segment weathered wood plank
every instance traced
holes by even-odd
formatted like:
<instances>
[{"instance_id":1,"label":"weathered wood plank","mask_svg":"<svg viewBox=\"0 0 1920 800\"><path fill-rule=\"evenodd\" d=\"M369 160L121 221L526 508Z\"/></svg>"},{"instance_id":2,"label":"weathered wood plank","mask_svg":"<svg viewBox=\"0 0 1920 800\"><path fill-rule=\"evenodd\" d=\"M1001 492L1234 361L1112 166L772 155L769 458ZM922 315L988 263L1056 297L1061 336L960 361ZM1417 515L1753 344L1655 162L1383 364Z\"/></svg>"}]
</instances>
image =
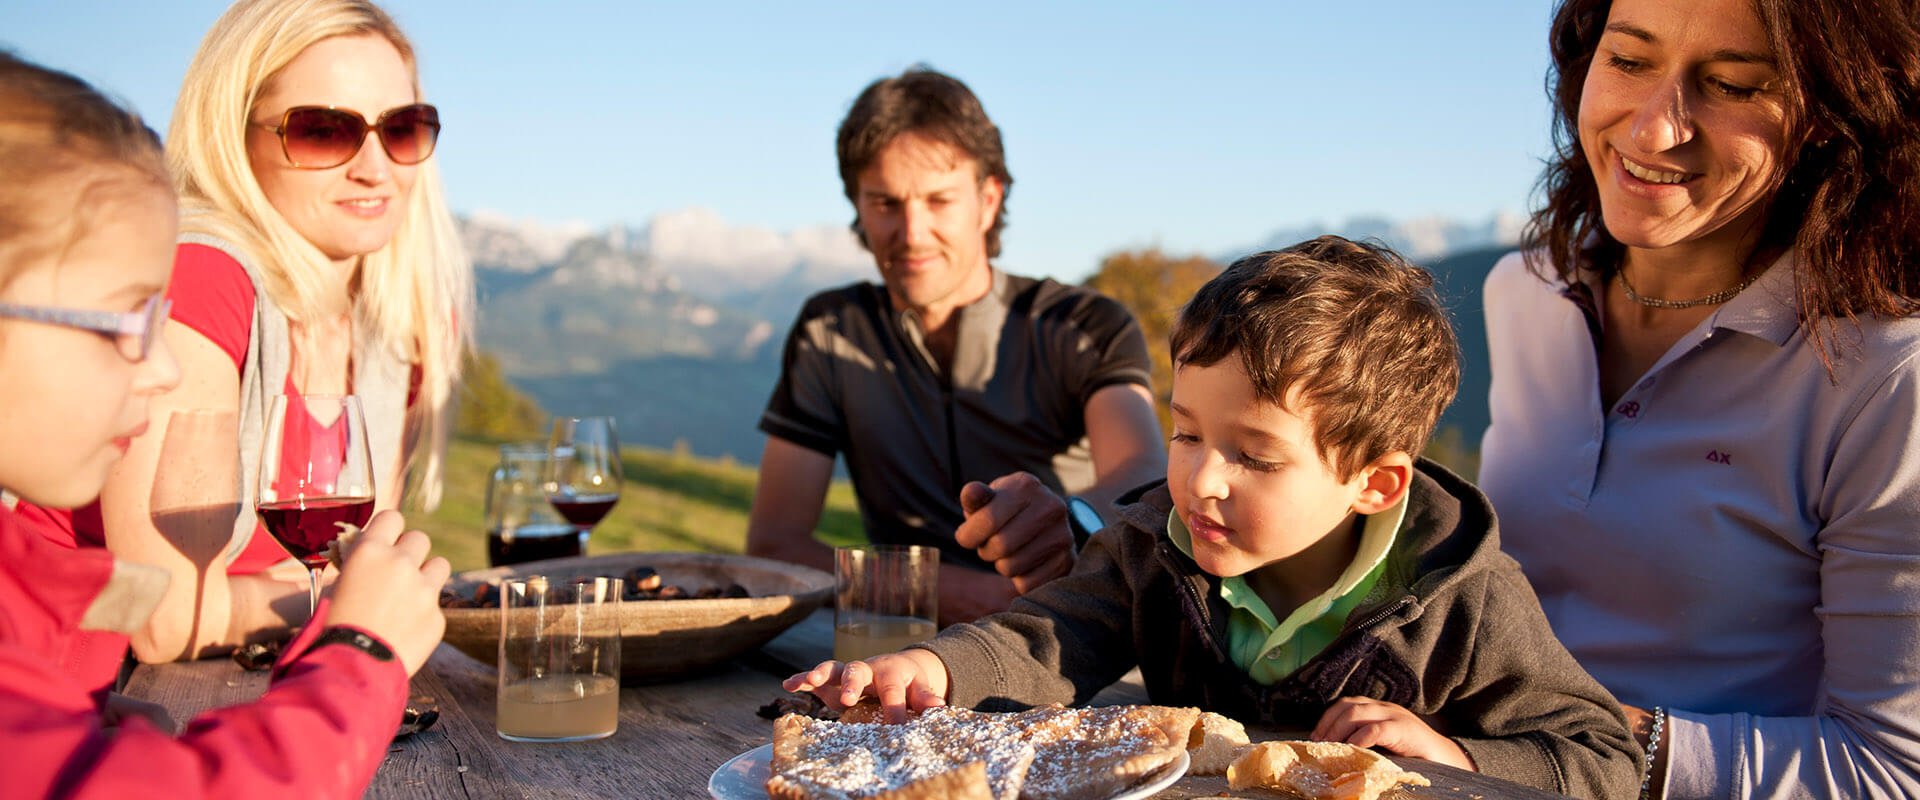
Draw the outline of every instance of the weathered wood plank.
<instances>
[{"instance_id":1,"label":"weathered wood plank","mask_svg":"<svg viewBox=\"0 0 1920 800\"><path fill-rule=\"evenodd\" d=\"M495 734L490 720L478 724L432 665L462 656L446 645L435 652L428 666L414 675L410 689L415 698L431 698L441 713L438 722L430 729L396 741L366 794L370 798L458 798L462 799L526 797L494 751Z\"/></svg>"}]
</instances>

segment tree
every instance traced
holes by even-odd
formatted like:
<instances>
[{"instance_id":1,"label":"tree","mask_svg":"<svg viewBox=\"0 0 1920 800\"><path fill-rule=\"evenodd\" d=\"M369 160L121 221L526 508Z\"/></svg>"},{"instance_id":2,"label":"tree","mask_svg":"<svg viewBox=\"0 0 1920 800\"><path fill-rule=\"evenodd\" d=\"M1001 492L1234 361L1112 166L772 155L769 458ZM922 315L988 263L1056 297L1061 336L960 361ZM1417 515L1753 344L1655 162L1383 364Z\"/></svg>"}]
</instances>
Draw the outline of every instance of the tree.
<instances>
[{"instance_id":1,"label":"tree","mask_svg":"<svg viewBox=\"0 0 1920 800\"><path fill-rule=\"evenodd\" d=\"M1223 269L1221 265L1197 255L1177 259L1164 254L1155 247L1140 251L1115 253L1103 259L1098 270L1084 284L1118 301L1135 315L1145 335L1152 362L1152 379L1157 411L1163 430L1171 430L1169 403L1172 386L1172 370L1168 339L1180 308L1200 287Z\"/></svg>"},{"instance_id":2,"label":"tree","mask_svg":"<svg viewBox=\"0 0 1920 800\"><path fill-rule=\"evenodd\" d=\"M455 431L457 436L482 438L497 441L544 438L547 413L534 401L519 391L506 379L495 357L477 350L469 352L463 373Z\"/></svg>"}]
</instances>

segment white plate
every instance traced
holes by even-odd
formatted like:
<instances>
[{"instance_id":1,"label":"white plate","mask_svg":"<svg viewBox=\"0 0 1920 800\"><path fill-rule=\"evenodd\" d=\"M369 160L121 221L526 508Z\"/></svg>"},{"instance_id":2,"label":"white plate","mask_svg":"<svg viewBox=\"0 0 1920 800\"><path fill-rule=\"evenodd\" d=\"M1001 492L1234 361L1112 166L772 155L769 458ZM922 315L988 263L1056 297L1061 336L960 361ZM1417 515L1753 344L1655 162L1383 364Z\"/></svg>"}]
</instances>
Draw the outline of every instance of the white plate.
<instances>
[{"instance_id":1,"label":"white plate","mask_svg":"<svg viewBox=\"0 0 1920 800\"><path fill-rule=\"evenodd\" d=\"M714 800L767 800L765 785L768 778L772 746L768 743L733 757L715 770L709 781L709 793ZM1183 750L1175 760L1161 770L1150 781L1106 800L1143 800L1171 786L1183 777L1190 764L1188 753Z\"/></svg>"}]
</instances>

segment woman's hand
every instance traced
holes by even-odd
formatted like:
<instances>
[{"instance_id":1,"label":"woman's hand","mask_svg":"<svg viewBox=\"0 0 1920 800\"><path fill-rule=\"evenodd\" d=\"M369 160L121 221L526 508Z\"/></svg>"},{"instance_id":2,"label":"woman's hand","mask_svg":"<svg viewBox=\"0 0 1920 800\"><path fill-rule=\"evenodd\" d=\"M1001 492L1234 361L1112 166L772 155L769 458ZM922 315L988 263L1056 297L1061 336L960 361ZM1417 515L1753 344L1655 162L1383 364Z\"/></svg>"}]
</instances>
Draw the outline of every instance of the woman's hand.
<instances>
[{"instance_id":1,"label":"woman's hand","mask_svg":"<svg viewBox=\"0 0 1920 800\"><path fill-rule=\"evenodd\" d=\"M1646 709L1627 704L1622 704L1621 708L1626 717L1629 729L1643 751L1647 748L1650 742L1653 713Z\"/></svg>"},{"instance_id":2,"label":"woman's hand","mask_svg":"<svg viewBox=\"0 0 1920 800\"><path fill-rule=\"evenodd\" d=\"M1310 737L1314 740L1344 742L1361 747L1378 747L1400 756L1420 758L1470 771L1477 771L1471 760L1454 741L1436 731L1418 716L1400 705L1363 697L1346 697L1334 703L1323 715Z\"/></svg>"}]
</instances>

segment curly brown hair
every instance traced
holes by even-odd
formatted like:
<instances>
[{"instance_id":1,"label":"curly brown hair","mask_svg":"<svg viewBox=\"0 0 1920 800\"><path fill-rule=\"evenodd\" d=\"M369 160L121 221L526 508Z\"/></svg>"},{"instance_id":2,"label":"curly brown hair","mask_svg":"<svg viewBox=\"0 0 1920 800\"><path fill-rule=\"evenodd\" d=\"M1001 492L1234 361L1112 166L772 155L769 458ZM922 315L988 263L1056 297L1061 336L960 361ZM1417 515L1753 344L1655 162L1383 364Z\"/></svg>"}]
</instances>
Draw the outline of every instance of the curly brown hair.
<instances>
[{"instance_id":1,"label":"curly brown hair","mask_svg":"<svg viewBox=\"0 0 1920 800\"><path fill-rule=\"evenodd\" d=\"M1007 165L1000 132L970 89L957 79L924 66L913 66L898 76L878 80L866 87L855 101L837 131L838 167L847 199L857 202L857 184L859 176L897 136L908 133L920 134L953 147L976 161L979 179L997 178L1002 190L1001 203L985 239L988 258L1000 255L1001 234L1007 222L1007 200L1014 182ZM857 212L851 226L858 240L865 242Z\"/></svg>"},{"instance_id":2,"label":"curly brown hair","mask_svg":"<svg viewBox=\"0 0 1920 800\"><path fill-rule=\"evenodd\" d=\"M1237 354L1258 398L1311 418L1318 453L1344 481L1375 460L1392 452L1420 453L1444 409L1454 398L1459 382L1459 350L1455 334L1434 289L1433 277L1387 248L1328 235L1289 247L1242 257L1202 287L1182 309L1169 340L1174 366L1210 366Z\"/></svg>"},{"instance_id":3,"label":"curly brown hair","mask_svg":"<svg viewBox=\"0 0 1920 800\"><path fill-rule=\"evenodd\" d=\"M1788 92L1790 118L1784 172L1770 201L1757 253L1795 252L1802 318L1825 322L1811 326L1815 344L1825 342L1834 319L1854 320L1858 315L1895 316L1920 312L1920 124L1920 0L1753 0ZM1564 0L1556 11L1549 40L1553 66L1546 83L1555 108L1555 149L1536 189L1544 202L1533 215L1523 242L1535 273L1568 281L1583 266L1611 276L1624 251L1602 223L1596 181L1579 141L1577 124L1583 84L1611 10L1611 0Z\"/></svg>"}]
</instances>

